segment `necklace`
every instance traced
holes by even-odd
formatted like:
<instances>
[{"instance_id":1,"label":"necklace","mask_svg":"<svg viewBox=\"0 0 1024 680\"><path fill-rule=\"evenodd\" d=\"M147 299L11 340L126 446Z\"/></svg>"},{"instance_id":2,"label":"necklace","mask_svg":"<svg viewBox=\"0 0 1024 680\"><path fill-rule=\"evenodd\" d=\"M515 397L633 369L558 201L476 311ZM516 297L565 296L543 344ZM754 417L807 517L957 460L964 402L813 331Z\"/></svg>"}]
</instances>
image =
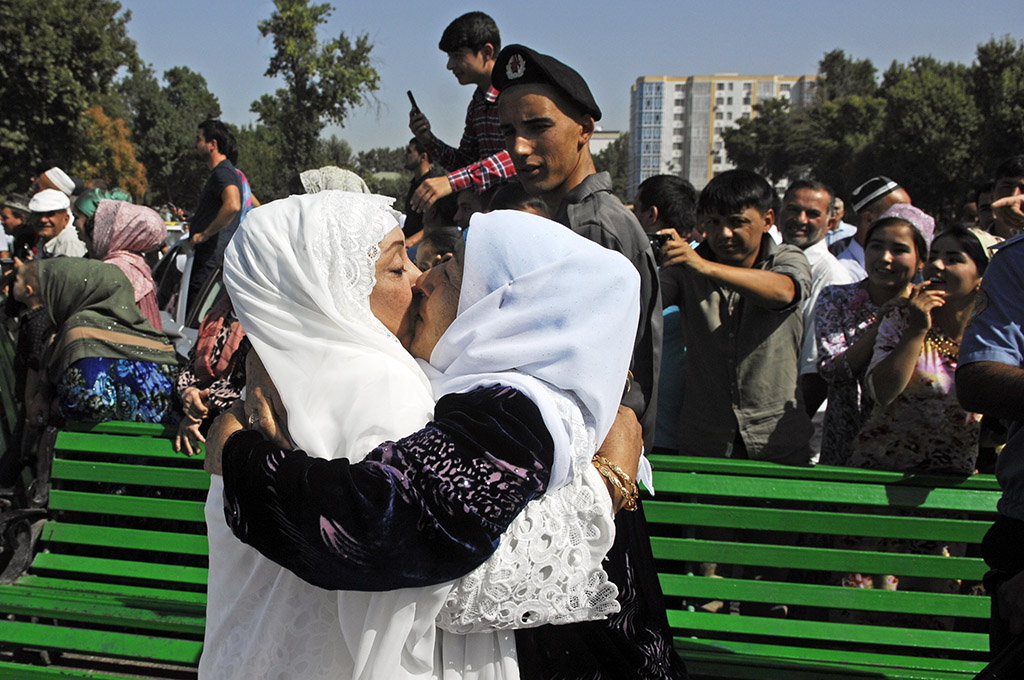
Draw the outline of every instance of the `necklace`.
<instances>
[{"instance_id":1,"label":"necklace","mask_svg":"<svg viewBox=\"0 0 1024 680\"><path fill-rule=\"evenodd\" d=\"M951 362L956 363L958 358L959 344L946 336L935 328L931 328L927 333L925 343L936 351L936 352L950 360Z\"/></svg>"}]
</instances>

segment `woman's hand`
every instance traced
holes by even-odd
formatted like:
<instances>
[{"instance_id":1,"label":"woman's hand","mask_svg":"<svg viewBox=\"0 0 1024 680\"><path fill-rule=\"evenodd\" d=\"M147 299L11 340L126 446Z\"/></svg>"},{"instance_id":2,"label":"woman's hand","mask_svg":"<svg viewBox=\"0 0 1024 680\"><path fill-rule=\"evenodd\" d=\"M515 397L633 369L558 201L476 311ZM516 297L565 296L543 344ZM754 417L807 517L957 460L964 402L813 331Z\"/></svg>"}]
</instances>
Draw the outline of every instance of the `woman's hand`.
<instances>
[{"instance_id":1,"label":"woman's hand","mask_svg":"<svg viewBox=\"0 0 1024 680\"><path fill-rule=\"evenodd\" d=\"M915 286L908 302L908 329L919 332L927 332L932 326L931 312L936 308L945 304L946 292L938 290L929 290L930 281L925 281Z\"/></svg>"},{"instance_id":2,"label":"woman's hand","mask_svg":"<svg viewBox=\"0 0 1024 680\"><path fill-rule=\"evenodd\" d=\"M206 449L204 463L204 469L211 474L222 475L222 455L224 446L228 438L237 431L243 429L244 405L243 401L237 400L232 405L230 409L215 419L208 432L206 440Z\"/></svg>"},{"instance_id":3,"label":"woman's hand","mask_svg":"<svg viewBox=\"0 0 1024 680\"><path fill-rule=\"evenodd\" d=\"M199 452L199 444L205 442L205 439L200 432L200 426L203 420L192 418L187 411L179 424L177 433L174 442L174 450L180 452L184 451L189 458Z\"/></svg>"},{"instance_id":4,"label":"woman's hand","mask_svg":"<svg viewBox=\"0 0 1024 680\"><path fill-rule=\"evenodd\" d=\"M187 388L182 396L183 410L184 414L194 420L202 421L209 414L209 402L210 388L201 390L193 386Z\"/></svg>"},{"instance_id":5,"label":"woman's hand","mask_svg":"<svg viewBox=\"0 0 1024 680\"><path fill-rule=\"evenodd\" d=\"M292 449L287 428L287 413L277 389L254 349L253 350L248 353L246 360L246 393L244 422L246 427L261 432L264 436L282 449Z\"/></svg>"}]
</instances>

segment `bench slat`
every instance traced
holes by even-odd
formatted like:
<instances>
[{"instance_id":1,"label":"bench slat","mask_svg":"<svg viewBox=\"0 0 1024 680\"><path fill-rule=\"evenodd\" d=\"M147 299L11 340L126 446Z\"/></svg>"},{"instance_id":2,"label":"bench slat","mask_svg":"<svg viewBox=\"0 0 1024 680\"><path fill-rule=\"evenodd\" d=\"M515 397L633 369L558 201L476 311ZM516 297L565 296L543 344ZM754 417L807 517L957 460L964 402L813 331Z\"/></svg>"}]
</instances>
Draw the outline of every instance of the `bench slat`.
<instances>
[{"instance_id":1,"label":"bench slat","mask_svg":"<svg viewBox=\"0 0 1024 680\"><path fill-rule=\"evenodd\" d=\"M58 457L76 453L102 454L162 458L170 458L181 461L201 460L201 457L186 458L183 454L174 451L172 442L168 439L153 437L133 437L121 435L62 431L58 436L55 447Z\"/></svg>"},{"instance_id":2,"label":"bench slat","mask_svg":"<svg viewBox=\"0 0 1024 680\"><path fill-rule=\"evenodd\" d=\"M176 609L170 611L154 601L118 603L118 598L100 598L94 595L85 599L81 596L62 597L55 591L30 591L23 589L5 589L1 607L4 614L50 617L54 619L114 626L130 626L145 629L189 633L202 636L205 629L205 609L195 609L189 614Z\"/></svg>"},{"instance_id":3,"label":"bench slat","mask_svg":"<svg viewBox=\"0 0 1024 680\"><path fill-rule=\"evenodd\" d=\"M863 536L979 543L990 526L992 521L960 520L923 517L891 516L876 514L848 513L839 514L823 510L797 510L735 506L652 500L643 502L648 524L673 524L686 527L703 526L810 533L828 535ZM658 533L658 527L651 527L651 533Z\"/></svg>"},{"instance_id":4,"label":"bench slat","mask_svg":"<svg viewBox=\"0 0 1024 680\"><path fill-rule=\"evenodd\" d=\"M32 564L32 570L49 570L67 572L77 575L86 574L115 578L140 579L167 583L167 587L173 590L177 584L205 585L207 581L207 569L194 567L81 556L64 555L49 553L39 553Z\"/></svg>"},{"instance_id":5,"label":"bench slat","mask_svg":"<svg viewBox=\"0 0 1024 680\"><path fill-rule=\"evenodd\" d=\"M898 553L888 553L772 545L749 543L741 544L719 541L651 537L654 558L681 561L708 562L840 572L853 572L948 579L980 580L989 569L981 559Z\"/></svg>"},{"instance_id":6,"label":"bench slat","mask_svg":"<svg viewBox=\"0 0 1024 680\"><path fill-rule=\"evenodd\" d=\"M674 597L779 603L808 606L922 615L955 616L988 619L990 615L990 603L987 597L954 594L905 591L890 591L771 581L713 578L691 575L663 574L659 576L665 596Z\"/></svg>"},{"instance_id":7,"label":"bench slat","mask_svg":"<svg viewBox=\"0 0 1024 680\"><path fill-rule=\"evenodd\" d=\"M41 540L63 543L124 548L129 545L134 549L154 550L165 552L203 556L208 555L208 541L206 535L194 534L187 534L116 527L107 527L73 524L51 521L46 524L41 535Z\"/></svg>"},{"instance_id":8,"label":"bench slat","mask_svg":"<svg viewBox=\"0 0 1024 680\"><path fill-rule=\"evenodd\" d=\"M89 670L84 670L54 667L29 666L6 662L0 662L0 678L9 678L13 680L66 680L70 678L80 678L90 680L123 680L140 677L136 675L112 675Z\"/></svg>"},{"instance_id":9,"label":"bench slat","mask_svg":"<svg viewBox=\"0 0 1024 680\"><path fill-rule=\"evenodd\" d=\"M765 479L733 475L654 472L654 481L658 494L671 493L745 498L767 500L829 503L951 511L991 512L999 495L999 491L936 488L932 489L907 485L877 485L779 478Z\"/></svg>"},{"instance_id":10,"label":"bench slat","mask_svg":"<svg viewBox=\"0 0 1024 680\"><path fill-rule=\"evenodd\" d=\"M185 501L172 499L109 495L104 494L53 489L50 493L50 509L55 510L63 510L137 517L205 522L204 509L205 503L197 501Z\"/></svg>"},{"instance_id":11,"label":"bench slat","mask_svg":"<svg viewBox=\"0 0 1024 680\"><path fill-rule=\"evenodd\" d=\"M50 649L56 649L133 659L144 659L169 663L197 664L202 647L202 641L197 641L156 636L137 635L108 631L95 630L0 620L0 638L8 643Z\"/></svg>"},{"instance_id":12,"label":"bench slat","mask_svg":"<svg viewBox=\"0 0 1024 680\"><path fill-rule=\"evenodd\" d=\"M100 594L102 596L110 595L119 596L126 602L133 599L146 601L153 600L169 603L178 602L186 609L194 607L205 607L206 593L201 591L179 590L171 590L139 586L72 580L64 578L54 578L30 574L25 574L11 588L52 590L63 593L63 597L81 596L87 598Z\"/></svg>"},{"instance_id":13,"label":"bench slat","mask_svg":"<svg viewBox=\"0 0 1024 680\"><path fill-rule=\"evenodd\" d=\"M988 651L988 634L876 626L827 622L725 615L713 613L672 610L668 612L669 623L672 628L691 632L741 634L805 640L841 641L849 643L981 652Z\"/></svg>"},{"instance_id":14,"label":"bench slat","mask_svg":"<svg viewBox=\"0 0 1024 680\"><path fill-rule=\"evenodd\" d=\"M63 480L116 483L117 484L201 490L208 490L210 476L202 470L182 468L164 468L131 464L55 459L52 468L52 477L54 481Z\"/></svg>"}]
</instances>

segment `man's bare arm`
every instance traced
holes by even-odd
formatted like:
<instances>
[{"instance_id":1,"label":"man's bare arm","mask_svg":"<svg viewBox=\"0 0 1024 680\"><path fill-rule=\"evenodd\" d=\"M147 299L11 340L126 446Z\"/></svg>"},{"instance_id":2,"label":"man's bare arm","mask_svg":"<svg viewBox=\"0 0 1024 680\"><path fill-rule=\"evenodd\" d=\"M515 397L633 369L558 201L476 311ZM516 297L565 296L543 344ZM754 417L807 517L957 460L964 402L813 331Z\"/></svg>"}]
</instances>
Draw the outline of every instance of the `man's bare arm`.
<instances>
[{"instance_id":1,"label":"man's bare arm","mask_svg":"<svg viewBox=\"0 0 1024 680\"><path fill-rule=\"evenodd\" d=\"M229 225L241 209L241 198L237 185L228 185L222 192L222 205L214 219L202 232L193 234L191 238L193 245L198 245L213 238L217 233Z\"/></svg>"},{"instance_id":2,"label":"man's bare arm","mask_svg":"<svg viewBox=\"0 0 1024 680\"><path fill-rule=\"evenodd\" d=\"M1010 420L1024 420L1024 369L994 361L984 361L959 366L956 372L956 387L958 399L965 410Z\"/></svg>"}]
</instances>

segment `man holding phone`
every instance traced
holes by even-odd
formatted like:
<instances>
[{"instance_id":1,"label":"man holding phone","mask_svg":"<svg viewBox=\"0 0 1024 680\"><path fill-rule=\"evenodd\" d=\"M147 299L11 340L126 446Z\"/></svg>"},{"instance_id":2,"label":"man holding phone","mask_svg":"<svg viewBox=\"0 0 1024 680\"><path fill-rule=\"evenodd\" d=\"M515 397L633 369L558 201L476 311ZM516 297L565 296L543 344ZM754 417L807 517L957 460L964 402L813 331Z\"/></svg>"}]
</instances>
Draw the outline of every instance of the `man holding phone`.
<instances>
[{"instance_id":1,"label":"man holding phone","mask_svg":"<svg viewBox=\"0 0 1024 680\"><path fill-rule=\"evenodd\" d=\"M429 120L418 108L410 91L410 130L424 146L431 159L451 171L447 176L425 179L412 196L409 209L423 213L440 198L471 187L479 194L493 185L507 180L516 173L505 147L498 123L497 102L498 92L491 85L491 72L501 46L498 28L492 18L481 12L470 12L454 20L445 30L438 47L448 55L446 68L451 71L460 84L477 86L468 108L463 136L458 148L451 147L435 137L431 131Z\"/></svg>"}]
</instances>

